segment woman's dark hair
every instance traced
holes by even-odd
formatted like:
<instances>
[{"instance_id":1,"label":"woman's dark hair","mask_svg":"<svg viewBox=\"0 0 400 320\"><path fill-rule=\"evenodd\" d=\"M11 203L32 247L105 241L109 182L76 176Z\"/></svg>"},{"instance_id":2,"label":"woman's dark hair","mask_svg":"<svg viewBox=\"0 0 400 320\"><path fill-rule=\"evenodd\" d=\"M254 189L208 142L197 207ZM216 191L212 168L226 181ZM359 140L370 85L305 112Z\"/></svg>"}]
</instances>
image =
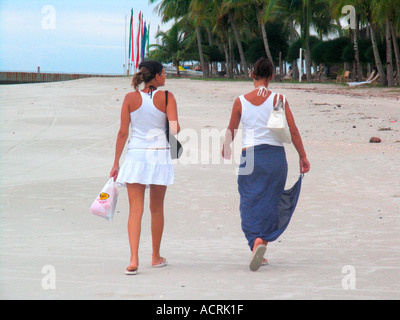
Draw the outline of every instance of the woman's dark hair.
<instances>
[{"instance_id":1,"label":"woman's dark hair","mask_svg":"<svg viewBox=\"0 0 400 320\"><path fill-rule=\"evenodd\" d=\"M253 73L255 80L265 79L269 79L273 74L273 67L271 62L266 58L262 57L256 62Z\"/></svg>"},{"instance_id":2,"label":"woman's dark hair","mask_svg":"<svg viewBox=\"0 0 400 320\"><path fill-rule=\"evenodd\" d=\"M133 75L132 84L132 85L136 91L139 89L139 85L144 82L145 83L147 83L154 79L156 75L157 74L162 75L163 65L155 61L144 61L146 62L142 62L139 66L140 71Z\"/></svg>"}]
</instances>

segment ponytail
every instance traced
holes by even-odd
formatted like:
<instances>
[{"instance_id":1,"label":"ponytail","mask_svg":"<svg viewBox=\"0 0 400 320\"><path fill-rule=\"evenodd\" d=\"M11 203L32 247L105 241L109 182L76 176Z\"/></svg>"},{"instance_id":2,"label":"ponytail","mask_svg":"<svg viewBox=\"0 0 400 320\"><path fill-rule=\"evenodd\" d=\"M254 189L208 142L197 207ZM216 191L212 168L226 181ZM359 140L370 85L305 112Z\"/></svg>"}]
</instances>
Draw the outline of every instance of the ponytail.
<instances>
[{"instance_id":1,"label":"ponytail","mask_svg":"<svg viewBox=\"0 0 400 320\"><path fill-rule=\"evenodd\" d=\"M137 92L139 89L140 84L144 82L143 76L142 72L137 72L137 73L133 75L132 81L132 85Z\"/></svg>"},{"instance_id":2,"label":"ponytail","mask_svg":"<svg viewBox=\"0 0 400 320\"><path fill-rule=\"evenodd\" d=\"M147 83L151 81L155 78L156 73L155 72L154 74L150 71L148 67L141 65L145 63L143 63L138 67L140 67L140 71L133 75L132 81L132 85L137 92L139 89L140 84L145 83ZM160 63L161 67L161 71L158 71L157 74L161 74L162 70L162 66Z\"/></svg>"}]
</instances>

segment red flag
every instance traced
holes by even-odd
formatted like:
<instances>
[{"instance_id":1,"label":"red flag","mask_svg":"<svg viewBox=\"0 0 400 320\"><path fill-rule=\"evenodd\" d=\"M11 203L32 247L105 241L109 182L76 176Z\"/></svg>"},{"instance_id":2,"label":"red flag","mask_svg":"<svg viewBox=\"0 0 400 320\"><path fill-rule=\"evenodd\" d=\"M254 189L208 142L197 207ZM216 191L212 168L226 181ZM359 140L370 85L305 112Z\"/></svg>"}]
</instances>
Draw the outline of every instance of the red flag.
<instances>
[{"instance_id":1,"label":"red flag","mask_svg":"<svg viewBox=\"0 0 400 320\"><path fill-rule=\"evenodd\" d=\"M139 16L138 28L137 45L137 50L136 69L137 69L139 65L140 53L140 43L141 27L141 13L140 11Z\"/></svg>"}]
</instances>

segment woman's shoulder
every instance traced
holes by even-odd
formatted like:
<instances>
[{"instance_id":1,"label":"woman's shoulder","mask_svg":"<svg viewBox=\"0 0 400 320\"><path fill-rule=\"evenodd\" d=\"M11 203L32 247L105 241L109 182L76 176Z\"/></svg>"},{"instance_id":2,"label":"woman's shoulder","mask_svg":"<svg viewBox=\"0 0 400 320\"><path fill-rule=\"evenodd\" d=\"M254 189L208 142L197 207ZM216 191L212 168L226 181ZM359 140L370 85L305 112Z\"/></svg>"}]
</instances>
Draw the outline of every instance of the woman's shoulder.
<instances>
[{"instance_id":1,"label":"woman's shoulder","mask_svg":"<svg viewBox=\"0 0 400 320\"><path fill-rule=\"evenodd\" d=\"M174 96L172 92L168 90L162 90L158 89L156 93L155 94L155 95L159 95L160 96L165 95L168 91L168 95L169 97Z\"/></svg>"},{"instance_id":2,"label":"woman's shoulder","mask_svg":"<svg viewBox=\"0 0 400 320\"><path fill-rule=\"evenodd\" d=\"M135 91L129 92L124 96L128 99L132 99L137 98L140 96L141 96L139 89L138 91Z\"/></svg>"},{"instance_id":3,"label":"woman's shoulder","mask_svg":"<svg viewBox=\"0 0 400 320\"><path fill-rule=\"evenodd\" d=\"M134 111L135 110L139 107L140 107L142 103L142 99L141 95L139 91L132 91L134 92L130 92L125 95L125 102L129 107L130 112Z\"/></svg>"}]
</instances>

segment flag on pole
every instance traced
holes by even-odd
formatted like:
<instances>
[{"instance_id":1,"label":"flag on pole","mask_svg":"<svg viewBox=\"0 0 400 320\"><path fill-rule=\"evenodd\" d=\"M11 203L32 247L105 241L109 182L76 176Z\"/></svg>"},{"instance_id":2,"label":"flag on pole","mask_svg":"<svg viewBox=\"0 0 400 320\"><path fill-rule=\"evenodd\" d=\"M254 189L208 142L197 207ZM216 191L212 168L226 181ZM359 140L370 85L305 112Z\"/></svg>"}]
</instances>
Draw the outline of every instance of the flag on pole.
<instances>
[{"instance_id":1,"label":"flag on pole","mask_svg":"<svg viewBox=\"0 0 400 320\"><path fill-rule=\"evenodd\" d=\"M146 44L147 30L146 22L144 22L143 34L142 39L142 62L145 58L145 48Z\"/></svg>"},{"instance_id":2,"label":"flag on pole","mask_svg":"<svg viewBox=\"0 0 400 320\"><path fill-rule=\"evenodd\" d=\"M141 28L141 17L142 15L140 11L139 16L138 27L137 44L136 42L137 46L136 63L136 69L137 69L139 65L140 53L140 46Z\"/></svg>"},{"instance_id":3,"label":"flag on pole","mask_svg":"<svg viewBox=\"0 0 400 320\"><path fill-rule=\"evenodd\" d=\"M147 56L149 59L149 46L150 30L150 23L148 24L147 33L147 37L146 41L147 49Z\"/></svg>"},{"instance_id":4,"label":"flag on pole","mask_svg":"<svg viewBox=\"0 0 400 320\"><path fill-rule=\"evenodd\" d=\"M132 38L133 32L132 28L133 20L133 9L131 9L130 27L129 36L129 56L128 61L131 61L131 57L133 61L133 49L132 51L133 45L133 36Z\"/></svg>"},{"instance_id":5,"label":"flag on pole","mask_svg":"<svg viewBox=\"0 0 400 320\"><path fill-rule=\"evenodd\" d=\"M143 15L142 13L141 26L141 40L140 38L141 42L140 49L141 61L143 61L143 42L144 28L144 24Z\"/></svg>"},{"instance_id":6,"label":"flag on pole","mask_svg":"<svg viewBox=\"0 0 400 320\"><path fill-rule=\"evenodd\" d=\"M131 52L132 62L136 61L135 60L134 55L134 33L133 16L133 9L132 12L132 16L131 31L132 29L131 34L131 39L132 43Z\"/></svg>"}]
</instances>

